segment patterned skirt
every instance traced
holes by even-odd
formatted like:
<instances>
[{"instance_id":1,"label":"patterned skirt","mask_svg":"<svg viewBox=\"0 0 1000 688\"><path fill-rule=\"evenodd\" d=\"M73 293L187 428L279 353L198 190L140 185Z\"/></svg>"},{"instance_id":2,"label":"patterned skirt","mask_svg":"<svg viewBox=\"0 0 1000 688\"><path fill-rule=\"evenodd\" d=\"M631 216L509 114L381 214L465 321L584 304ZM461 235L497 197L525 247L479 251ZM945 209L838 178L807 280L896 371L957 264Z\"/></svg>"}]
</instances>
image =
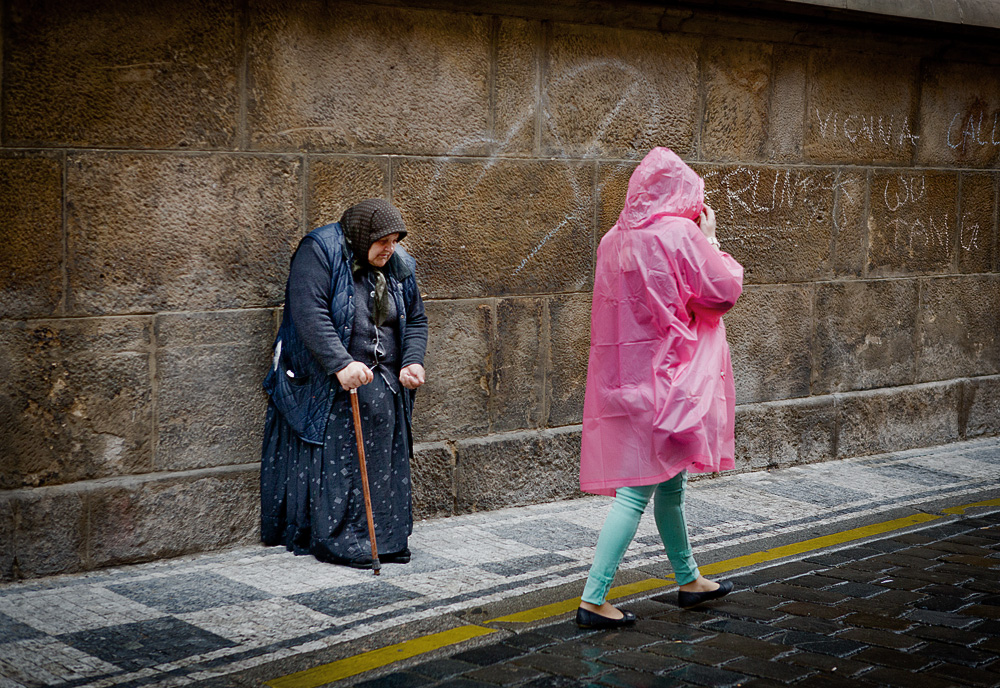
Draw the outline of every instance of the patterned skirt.
<instances>
[{"instance_id":1,"label":"patterned skirt","mask_svg":"<svg viewBox=\"0 0 1000 688\"><path fill-rule=\"evenodd\" d=\"M269 545L283 544L296 554L311 554L323 562L363 565L372 560L352 412L348 393L338 390L327 425L325 443L321 446L302 442L271 402L268 407L265 423L261 472L261 512L262 540ZM411 488L409 458L409 430L402 399L403 389L397 395L377 373L372 382L359 388L358 394L377 545L380 558L403 552L412 529Z\"/></svg>"}]
</instances>

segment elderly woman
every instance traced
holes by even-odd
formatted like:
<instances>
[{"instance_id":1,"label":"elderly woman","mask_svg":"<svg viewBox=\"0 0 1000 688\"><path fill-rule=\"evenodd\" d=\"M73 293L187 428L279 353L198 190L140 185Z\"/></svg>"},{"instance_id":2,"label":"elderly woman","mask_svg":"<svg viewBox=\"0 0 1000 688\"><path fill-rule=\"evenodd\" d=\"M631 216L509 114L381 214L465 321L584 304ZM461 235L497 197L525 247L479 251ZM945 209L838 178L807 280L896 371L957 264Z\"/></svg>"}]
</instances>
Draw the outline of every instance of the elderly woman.
<instances>
[{"instance_id":1,"label":"elderly woman","mask_svg":"<svg viewBox=\"0 0 1000 688\"><path fill-rule=\"evenodd\" d=\"M349 392L356 388L360 408L379 561L405 563L411 558L407 543L412 527L410 460L412 449L410 422L414 390L424 382L423 362L427 341L427 321L415 276L415 261L397 244L407 233L399 211L383 199L369 199L350 207L338 222L315 230L302 239L293 257L286 289L284 316L274 345L272 365L263 385L270 397L265 423L261 473L262 540L269 545L282 544L297 554L311 554L321 561L368 569L373 566Z\"/></svg>"},{"instance_id":2,"label":"elderly woman","mask_svg":"<svg viewBox=\"0 0 1000 688\"><path fill-rule=\"evenodd\" d=\"M734 391L731 363L721 316L734 305L742 289L742 266L718 248L713 210L704 205L703 180L676 155L665 148L652 149L631 175L625 204L617 223L601 240L598 250L593 298L590 353L583 417L580 482L582 491L615 496L597 543L595 555L577 615L577 624L586 628L613 628L634 623L636 615L608 604L606 595L649 500L655 496L654 517L680 589L678 603L687 608L729 593L733 584L711 582L700 575L689 544L684 509L686 473L724 470L734 467Z\"/></svg>"}]
</instances>

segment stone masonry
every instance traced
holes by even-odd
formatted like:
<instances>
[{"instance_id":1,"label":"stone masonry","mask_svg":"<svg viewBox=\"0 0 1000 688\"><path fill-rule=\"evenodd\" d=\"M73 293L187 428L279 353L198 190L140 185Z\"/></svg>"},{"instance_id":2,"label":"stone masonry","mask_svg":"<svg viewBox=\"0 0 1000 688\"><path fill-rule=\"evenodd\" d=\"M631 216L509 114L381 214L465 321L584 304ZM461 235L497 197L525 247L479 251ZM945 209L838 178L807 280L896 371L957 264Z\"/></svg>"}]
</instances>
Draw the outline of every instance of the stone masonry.
<instances>
[{"instance_id":1,"label":"stone masonry","mask_svg":"<svg viewBox=\"0 0 1000 688\"><path fill-rule=\"evenodd\" d=\"M280 311L289 259L300 237L364 197L383 196L399 206L408 224L431 325L427 383L416 404L415 509L421 518L575 497L594 251L619 212L634 164L654 145L671 146L704 176L723 246L746 266L745 293L727 320L737 383L738 470L760 469L938 444L1000 433L1000 253L997 228L1000 181L1000 61L995 30L769 2L616 3L608 2L497 3L208 0L70 2L2 0L0 151L0 580L83 570L253 542L258 540L257 462L266 399L260 389Z\"/></svg>"}]
</instances>

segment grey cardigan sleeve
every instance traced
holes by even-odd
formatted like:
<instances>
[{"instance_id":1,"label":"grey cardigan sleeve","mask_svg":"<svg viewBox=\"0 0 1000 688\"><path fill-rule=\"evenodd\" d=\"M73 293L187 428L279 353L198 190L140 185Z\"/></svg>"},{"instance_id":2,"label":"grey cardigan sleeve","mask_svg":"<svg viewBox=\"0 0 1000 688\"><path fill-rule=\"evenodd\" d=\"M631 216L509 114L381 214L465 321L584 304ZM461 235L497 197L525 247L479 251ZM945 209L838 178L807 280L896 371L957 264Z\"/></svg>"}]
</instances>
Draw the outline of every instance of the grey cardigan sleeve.
<instances>
[{"instance_id":1,"label":"grey cardigan sleeve","mask_svg":"<svg viewBox=\"0 0 1000 688\"><path fill-rule=\"evenodd\" d=\"M304 241L294 256L291 266L289 280L288 308L295 327L305 346L321 365L329 376L341 370L353 361L339 338L330 313L331 268L322 250L315 241Z\"/></svg>"},{"instance_id":2,"label":"grey cardigan sleeve","mask_svg":"<svg viewBox=\"0 0 1000 688\"><path fill-rule=\"evenodd\" d=\"M414 279L413 287L406 304L408 319L405 337L402 343L402 356L401 367L405 367L411 364L416 363L423 365L428 339L428 322L420 293Z\"/></svg>"}]
</instances>

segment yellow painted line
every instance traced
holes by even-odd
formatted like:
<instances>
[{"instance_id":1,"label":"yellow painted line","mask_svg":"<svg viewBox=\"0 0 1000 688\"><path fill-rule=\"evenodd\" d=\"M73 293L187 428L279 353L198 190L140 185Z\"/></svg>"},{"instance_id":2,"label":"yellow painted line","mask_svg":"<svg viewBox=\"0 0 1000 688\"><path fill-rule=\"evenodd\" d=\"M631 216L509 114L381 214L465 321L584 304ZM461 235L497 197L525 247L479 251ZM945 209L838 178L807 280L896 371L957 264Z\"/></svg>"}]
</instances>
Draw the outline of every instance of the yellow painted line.
<instances>
[{"instance_id":1,"label":"yellow painted line","mask_svg":"<svg viewBox=\"0 0 1000 688\"><path fill-rule=\"evenodd\" d=\"M525 623L555 616L573 611L579 606L580 597L549 604L513 614L504 616L489 620L485 623L503 622Z\"/></svg>"},{"instance_id":2,"label":"yellow painted line","mask_svg":"<svg viewBox=\"0 0 1000 688\"><path fill-rule=\"evenodd\" d=\"M943 509L943 513L957 515L961 515L965 514L966 510L973 507L990 506L1000 506L1000 499L991 499L961 506Z\"/></svg>"},{"instance_id":3,"label":"yellow painted line","mask_svg":"<svg viewBox=\"0 0 1000 688\"><path fill-rule=\"evenodd\" d=\"M270 680L264 683L272 688L313 688L340 680L405 659L480 636L496 632L496 630L474 625L466 625L392 645Z\"/></svg>"},{"instance_id":4,"label":"yellow painted line","mask_svg":"<svg viewBox=\"0 0 1000 688\"><path fill-rule=\"evenodd\" d=\"M572 599L549 604L513 614L504 616L489 620L485 623L503 622L518 623L527 623L555 616L574 611L579 605L581 598L577 597ZM612 588L609 592L607 599L613 599L673 585L672 575L670 578L652 578Z\"/></svg>"},{"instance_id":5,"label":"yellow painted line","mask_svg":"<svg viewBox=\"0 0 1000 688\"><path fill-rule=\"evenodd\" d=\"M614 599L662 587L673 585L675 581L672 574L666 578L646 579L635 583L614 587L607 596L607 599Z\"/></svg>"},{"instance_id":6,"label":"yellow painted line","mask_svg":"<svg viewBox=\"0 0 1000 688\"><path fill-rule=\"evenodd\" d=\"M733 558L700 567L702 574L712 575L725 572L841 544L895 530L939 519L941 516L926 514L918 514L874 524L773 548L760 552Z\"/></svg>"}]
</instances>

